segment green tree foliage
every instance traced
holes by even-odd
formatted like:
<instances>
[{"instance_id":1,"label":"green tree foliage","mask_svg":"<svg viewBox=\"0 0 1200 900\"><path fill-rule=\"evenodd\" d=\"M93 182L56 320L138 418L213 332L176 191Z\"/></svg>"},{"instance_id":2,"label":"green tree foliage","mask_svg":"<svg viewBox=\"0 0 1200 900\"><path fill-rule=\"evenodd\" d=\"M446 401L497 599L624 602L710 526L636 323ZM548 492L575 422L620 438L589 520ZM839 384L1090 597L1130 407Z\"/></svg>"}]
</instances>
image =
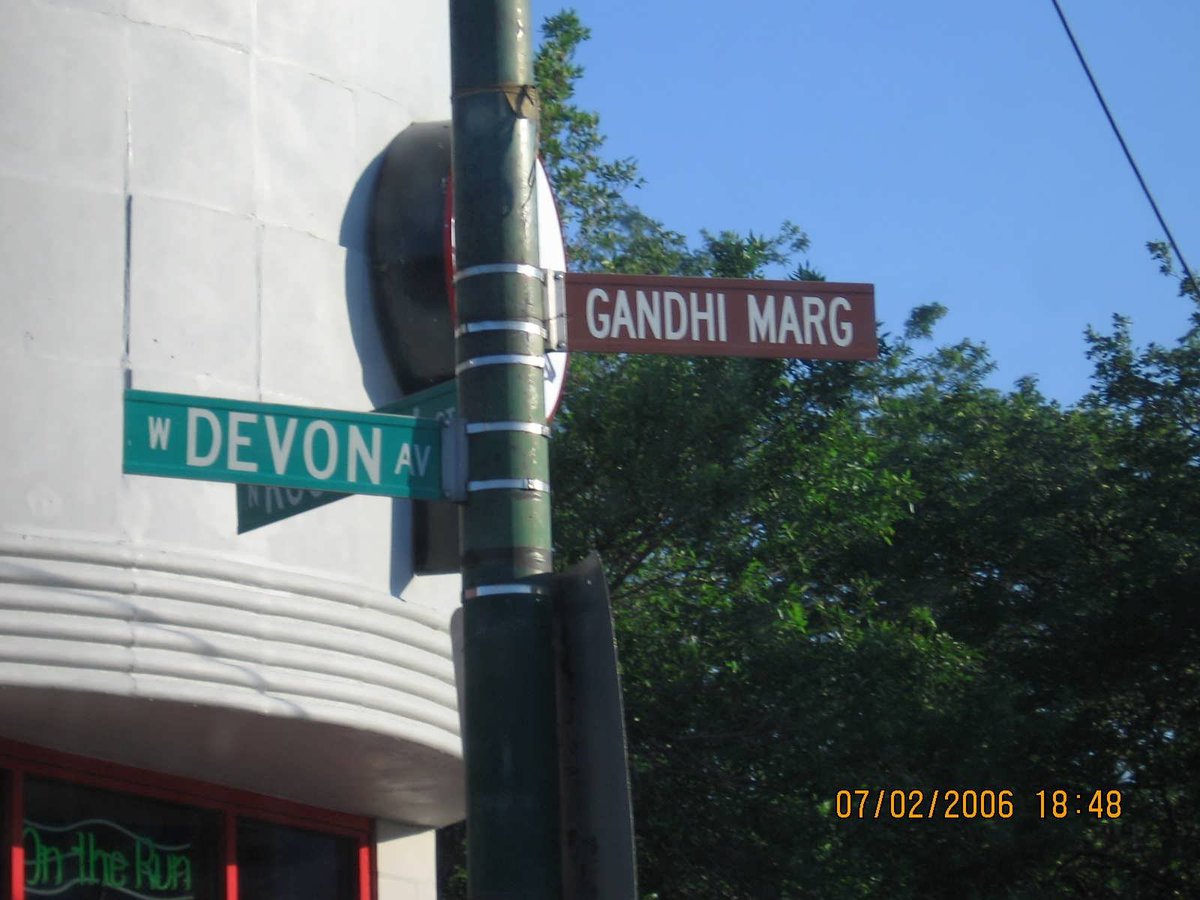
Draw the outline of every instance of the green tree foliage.
<instances>
[{"instance_id":1,"label":"green tree foliage","mask_svg":"<svg viewBox=\"0 0 1200 900\"><path fill-rule=\"evenodd\" d=\"M1137 351L1120 322L1111 334L1090 337L1096 390L1076 408L1062 409L1025 382L1009 393L984 386L990 364L982 347L966 344L920 352L903 340L891 345L878 365L791 366L778 373L756 363L625 360L592 372L566 407L555 446L555 486L565 497L557 524L565 557L589 545L603 549L613 584L627 698L642 886L659 897L1182 897L1196 894L1200 744L1196 737L1200 636L1200 343ZM862 787L1012 789L1017 812L1010 821L841 821L831 807L838 790ZM1123 791L1123 816L1101 822L1085 814L1096 789ZM1038 790L1071 792L1069 819L1038 819Z\"/></svg>"},{"instance_id":2,"label":"green tree foliage","mask_svg":"<svg viewBox=\"0 0 1200 900\"><path fill-rule=\"evenodd\" d=\"M1160 271L1165 275L1178 278L1180 296L1189 297L1200 305L1200 285L1195 281L1196 276L1178 275L1176 271L1175 262L1169 244L1164 241L1150 241L1146 246L1152 257L1159 263ZM1200 309L1193 314L1192 323L1200 328Z\"/></svg>"},{"instance_id":3,"label":"green tree foliage","mask_svg":"<svg viewBox=\"0 0 1200 900\"><path fill-rule=\"evenodd\" d=\"M915 310L899 334L883 333L877 363L575 356L553 443L556 551L564 565L596 547L605 561L613 596L626 699L641 888L648 899L1200 897L1200 327L1172 346L1135 347L1124 319L1085 338L1095 370L1091 393L1068 409L1042 396L1031 378L1004 392L988 386L991 358L979 343L939 346L932 340L945 308L935 304ZM789 223L773 234L705 233L698 249L636 209L627 197L639 182L633 161L604 162L598 119L573 107L574 52L588 34L572 12L549 18L538 62L546 158L566 215L575 263L593 269L757 277L769 266L793 266L798 277L821 277L805 260L807 238ZM923 790L927 810L934 789L1012 791L1013 817L900 819L873 816L879 790ZM838 817L838 790L872 789L865 816ZM1086 809L1094 791L1121 790L1121 815L1097 818ZM1039 815L1039 792L1068 791L1067 816Z\"/></svg>"}]
</instances>

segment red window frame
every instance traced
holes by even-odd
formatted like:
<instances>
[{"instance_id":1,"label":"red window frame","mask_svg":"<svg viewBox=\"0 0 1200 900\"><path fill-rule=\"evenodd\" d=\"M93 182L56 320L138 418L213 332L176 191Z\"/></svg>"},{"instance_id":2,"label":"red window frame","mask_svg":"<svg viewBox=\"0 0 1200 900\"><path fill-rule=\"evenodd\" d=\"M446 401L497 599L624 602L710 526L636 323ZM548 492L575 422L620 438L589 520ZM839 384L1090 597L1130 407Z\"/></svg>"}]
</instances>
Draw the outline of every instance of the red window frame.
<instances>
[{"instance_id":1,"label":"red window frame","mask_svg":"<svg viewBox=\"0 0 1200 900\"><path fill-rule=\"evenodd\" d=\"M187 778L172 776L0 738L0 768L7 771L4 847L10 868L6 895L0 886L0 896L10 900L26 900L23 830L24 814L24 781L29 775L177 803L222 813L222 854L224 861L224 900L239 900L236 837L236 824L239 816L355 839L358 844L358 900L376 900L376 868L373 821L368 817L334 811Z\"/></svg>"}]
</instances>

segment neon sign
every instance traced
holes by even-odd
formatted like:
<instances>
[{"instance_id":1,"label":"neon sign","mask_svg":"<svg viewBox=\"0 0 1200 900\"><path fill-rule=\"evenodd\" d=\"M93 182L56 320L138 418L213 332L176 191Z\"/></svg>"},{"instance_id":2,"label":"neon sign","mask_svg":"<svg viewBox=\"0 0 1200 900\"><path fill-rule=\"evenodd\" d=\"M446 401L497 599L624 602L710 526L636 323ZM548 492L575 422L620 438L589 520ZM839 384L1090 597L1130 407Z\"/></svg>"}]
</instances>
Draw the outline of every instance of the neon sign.
<instances>
[{"instance_id":1,"label":"neon sign","mask_svg":"<svg viewBox=\"0 0 1200 900\"><path fill-rule=\"evenodd\" d=\"M191 843L163 844L138 834L117 823L102 819L88 819L62 826L43 825L26 819L23 831L26 860L26 894L33 896L60 896L76 885L113 890L140 900L194 900Z\"/></svg>"}]
</instances>

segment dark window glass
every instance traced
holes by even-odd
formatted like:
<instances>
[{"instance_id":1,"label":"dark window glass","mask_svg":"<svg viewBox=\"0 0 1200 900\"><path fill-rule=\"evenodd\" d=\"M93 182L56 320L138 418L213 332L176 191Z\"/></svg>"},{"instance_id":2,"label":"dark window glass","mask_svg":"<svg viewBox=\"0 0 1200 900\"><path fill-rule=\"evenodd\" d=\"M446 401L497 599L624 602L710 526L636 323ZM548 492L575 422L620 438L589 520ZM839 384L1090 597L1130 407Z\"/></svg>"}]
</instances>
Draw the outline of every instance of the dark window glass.
<instances>
[{"instance_id":1,"label":"dark window glass","mask_svg":"<svg viewBox=\"0 0 1200 900\"><path fill-rule=\"evenodd\" d=\"M355 900L357 887L356 840L245 819L239 819L237 830L237 850L239 881L239 896L247 900Z\"/></svg>"},{"instance_id":2,"label":"dark window glass","mask_svg":"<svg viewBox=\"0 0 1200 900\"><path fill-rule=\"evenodd\" d=\"M29 778L25 783L25 818L23 831L26 866L26 893L29 898L53 897L57 900L126 900L131 897L147 900L218 900L220 814L71 784Z\"/></svg>"},{"instance_id":3,"label":"dark window glass","mask_svg":"<svg viewBox=\"0 0 1200 900\"><path fill-rule=\"evenodd\" d=\"M8 825L8 819L10 804L10 793L12 789L11 773L0 768L0 898L7 898L10 882L9 872L10 854L7 842L9 834Z\"/></svg>"}]
</instances>

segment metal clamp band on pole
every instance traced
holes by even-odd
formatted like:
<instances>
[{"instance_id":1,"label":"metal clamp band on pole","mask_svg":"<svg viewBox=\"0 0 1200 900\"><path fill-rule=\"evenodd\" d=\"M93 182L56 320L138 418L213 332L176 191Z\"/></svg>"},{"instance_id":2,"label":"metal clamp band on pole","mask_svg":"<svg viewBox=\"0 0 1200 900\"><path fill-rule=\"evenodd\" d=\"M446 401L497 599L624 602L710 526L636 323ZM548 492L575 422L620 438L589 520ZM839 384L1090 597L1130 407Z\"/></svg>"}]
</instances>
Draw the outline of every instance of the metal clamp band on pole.
<instances>
[{"instance_id":1,"label":"metal clamp band on pole","mask_svg":"<svg viewBox=\"0 0 1200 900\"><path fill-rule=\"evenodd\" d=\"M515 594L541 596L550 596L551 592L548 586L524 583L515 583L511 584L499 584L483 585L463 590L463 599L474 599L478 597L509 595Z\"/></svg>"},{"instance_id":2,"label":"metal clamp band on pole","mask_svg":"<svg viewBox=\"0 0 1200 900\"><path fill-rule=\"evenodd\" d=\"M530 264L520 263L494 263L472 266L459 270L455 273L453 281L457 283L468 278L496 274L516 274L537 279L546 282L546 270Z\"/></svg>"},{"instance_id":3,"label":"metal clamp band on pole","mask_svg":"<svg viewBox=\"0 0 1200 900\"><path fill-rule=\"evenodd\" d=\"M493 490L520 490L550 493L550 486L547 482L533 478L500 478L472 481L468 481L466 488L468 492L475 492Z\"/></svg>"},{"instance_id":4,"label":"metal clamp band on pole","mask_svg":"<svg viewBox=\"0 0 1200 900\"><path fill-rule=\"evenodd\" d=\"M536 84L499 83L475 88L455 90L451 95L452 101L481 94L503 94L514 114L522 118L530 118L538 113L540 106L539 94Z\"/></svg>"},{"instance_id":5,"label":"metal clamp band on pole","mask_svg":"<svg viewBox=\"0 0 1200 900\"><path fill-rule=\"evenodd\" d=\"M551 430L549 426L532 422L504 421L497 421L493 422L483 422L467 423L466 428L466 434L476 434L500 432L521 432L540 435L544 437L550 437Z\"/></svg>"},{"instance_id":6,"label":"metal clamp band on pole","mask_svg":"<svg viewBox=\"0 0 1200 900\"><path fill-rule=\"evenodd\" d=\"M524 365L544 369L546 364L544 356L539 356L515 354L500 354L477 357L460 362L455 368L456 376L467 370L485 366L498 365Z\"/></svg>"},{"instance_id":7,"label":"metal clamp band on pole","mask_svg":"<svg viewBox=\"0 0 1200 900\"><path fill-rule=\"evenodd\" d=\"M521 332L539 336L545 339L549 336L545 326L540 322L524 320L490 320L459 324L457 328L455 334L460 337L466 334L489 332Z\"/></svg>"}]
</instances>

